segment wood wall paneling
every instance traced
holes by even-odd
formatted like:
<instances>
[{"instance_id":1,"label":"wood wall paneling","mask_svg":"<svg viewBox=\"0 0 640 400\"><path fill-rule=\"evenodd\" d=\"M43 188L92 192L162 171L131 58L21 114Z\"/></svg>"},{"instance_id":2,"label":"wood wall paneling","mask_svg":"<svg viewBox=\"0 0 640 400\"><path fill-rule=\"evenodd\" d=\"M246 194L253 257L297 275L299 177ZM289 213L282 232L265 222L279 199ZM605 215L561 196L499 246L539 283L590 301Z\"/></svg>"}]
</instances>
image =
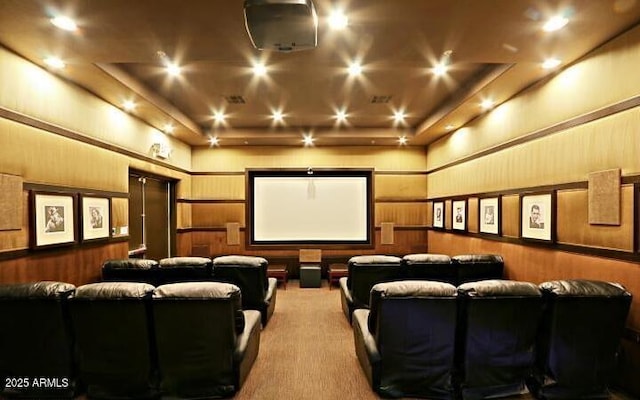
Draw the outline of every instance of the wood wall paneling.
<instances>
[{"instance_id":1,"label":"wood wall paneling","mask_svg":"<svg viewBox=\"0 0 640 400\"><path fill-rule=\"evenodd\" d=\"M375 175L375 199L386 198L406 198L410 199L421 198L427 198L427 175Z\"/></svg>"},{"instance_id":2,"label":"wood wall paneling","mask_svg":"<svg viewBox=\"0 0 640 400\"><path fill-rule=\"evenodd\" d=\"M581 245L599 248L619 250L632 252L634 248L634 239L633 235L634 215L633 185L624 185L621 189L621 200L620 204L621 218L619 226L601 225L595 225L589 224L588 213L589 209L588 202L589 195L587 190L561 190L557 192L557 239L558 243Z\"/></svg>"},{"instance_id":3,"label":"wood wall paneling","mask_svg":"<svg viewBox=\"0 0 640 400\"><path fill-rule=\"evenodd\" d=\"M428 201L426 204L426 224L424 224L428 227L433 227L433 201Z\"/></svg>"},{"instance_id":4,"label":"wood wall paneling","mask_svg":"<svg viewBox=\"0 0 640 400\"><path fill-rule=\"evenodd\" d=\"M477 197L469 197L467 203L467 231L474 233L478 233L479 229L478 222L479 224L478 209L478 203L479 201Z\"/></svg>"},{"instance_id":5,"label":"wood wall paneling","mask_svg":"<svg viewBox=\"0 0 640 400\"><path fill-rule=\"evenodd\" d=\"M7 230L19 230L22 226L22 212L23 204L22 200L23 180L21 176L4 174L0 173L0 203L2 206L0 209L0 231Z\"/></svg>"},{"instance_id":6,"label":"wood wall paneling","mask_svg":"<svg viewBox=\"0 0 640 400\"><path fill-rule=\"evenodd\" d=\"M28 249L29 245L29 191L23 191L21 195L22 206L21 211L22 212L21 219L21 230L0 231L0 252Z\"/></svg>"},{"instance_id":7,"label":"wood wall paneling","mask_svg":"<svg viewBox=\"0 0 640 400\"><path fill-rule=\"evenodd\" d=\"M393 222L397 226L425 226L427 223L427 203L393 203L377 202L375 205L375 225L379 227L382 222Z\"/></svg>"},{"instance_id":8,"label":"wood wall paneling","mask_svg":"<svg viewBox=\"0 0 640 400\"><path fill-rule=\"evenodd\" d=\"M502 232L503 236L507 237L518 238L520 235L520 224L519 195L506 195L501 198L502 203L501 208L502 215L501 216Z\"/></svg>"},{"instance_id":9,"label":"wood wall paneling","mask_svg":"<svg viewBox=\"0 0 640 400\"><path fill-rule=\"evenodd\" d=\"M190 199L220 199L245 200L245 179L244 175L214 175L208 176L197 175L192 177L192 191Z\"/></svg>"},{"instance_id":10,"label":"wood wall paneling","mask_svg":"<svg viewBox=\"0 0 640 400\"><path fill-rule=\"evenodd\" d=\"M445 225L444 223L445 229L450 230L452 229L452 219L453 213L452 200L446 200L445 202L444 219Z\"/></svg>"},{"instance_id":11,"label":"wood wall paneling","mask_svg":"<svg viewBox=\"0 0 640 400\"><path fill-rule=\"evenodd\" d=\"M191 204L192 214L192 228L202 227L206 228L211 227L225 227L227 222L239 222L241 227L245 227L245 205L242 203L237 204L233 203L197 203Z\"/></svg>"},{"instance_id":12,"label":"wood wall paneling","mask_svg":"<svg viewBox=\"0 0 640 400\"><path fill-rule=\"evenodd\" d=\"M114 236L124 236L128 235L129 217L129 202L128 198L111 198L111 210L112 228ZM126 233L123 233L123 228L125 228Z\"/></svg>"}]
</instances>

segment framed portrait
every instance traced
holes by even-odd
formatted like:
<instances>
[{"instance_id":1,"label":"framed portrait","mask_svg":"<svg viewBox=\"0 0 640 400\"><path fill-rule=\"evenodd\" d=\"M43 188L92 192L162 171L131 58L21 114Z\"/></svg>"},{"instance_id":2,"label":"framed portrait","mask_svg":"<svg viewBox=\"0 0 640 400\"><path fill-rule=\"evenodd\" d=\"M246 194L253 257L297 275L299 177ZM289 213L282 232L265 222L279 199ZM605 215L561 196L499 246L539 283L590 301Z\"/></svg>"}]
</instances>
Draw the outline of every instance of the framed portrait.
<instances>
[{"instance_id":1,"label":"framed portrait","mask_svg":"<svg viewBox=\"0 0 640 400\"><path fill-rule=\"evenodd\" d=\"M467 216L467 212L466 208L467 204L467 199L463 200L452 200L452 229L455 230L465 231L467 226L466 222Z\"/></svg>"},{"instance_id":2,"label":"framed portrait","mask_svg":"<svg viewBox=\"0 0 640 400\"><path fill-rule=\"evenodd\" d=\"M555 241L555 191L550 192L526 194L520 195L521 239L530 239L551 242Z\"/></svg>"},{"instance_id":3,"label":"framed portrait","mask_svg":"<svg viewBox=\"0 0 640 400\"><path fill-rule=\"evenodd\" d=\"M81 198L81 215L82 219L81 228L81 233L82 241L96 240L101 239L109 239L111 230L110 227L110 212L111 206L110 198L89 196L83 195Z\"/></svg>"},{"instance_id":4,"label":"framed portrait","mask_svg":"<svg viewBox=\"0 0 640 400\"><path fill-rule=\"evenodd\" d=\"M432 225L434 228L438 228L443 229L445 225L444 226L445 211L444 202L440 201L438 202L434 202L433 205L433 221Z\"/></svg>"},{"instance_id":5,"label":"framed portrait","mask_svg":"<svg viewBox=\"0 0 640 400\"><path fill-rule=\"evenodd\" d=\"M479 220L479 229L480 233L499 235L501 234L501 217L500 196L495 197L481 198L479 201L479 208L478 212Z\"/></svg>"},{"instance_id":6,"label":"framed portrait","mask_svg":"<svg viewBox=\"0 0 640 400\"><path fill-rule=\"evenodd\" d=\"M76 224L75 220L76 210L76 195L69 193L39 192L31 191L31 247L36 249L53 246L73 244L77 242L76 235Z\"/></svg>"}]
</instances>

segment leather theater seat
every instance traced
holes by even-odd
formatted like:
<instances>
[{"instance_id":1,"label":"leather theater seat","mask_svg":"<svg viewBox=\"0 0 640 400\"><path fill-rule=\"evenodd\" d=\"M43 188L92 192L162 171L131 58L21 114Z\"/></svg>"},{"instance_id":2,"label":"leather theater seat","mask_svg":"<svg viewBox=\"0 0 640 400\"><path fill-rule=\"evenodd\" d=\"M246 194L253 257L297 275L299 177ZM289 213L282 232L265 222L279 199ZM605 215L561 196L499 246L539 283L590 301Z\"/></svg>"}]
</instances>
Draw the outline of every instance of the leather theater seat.
<instances>
[{"instance_id":1,"label":"leather theater seat","mask_svg":"<svg viewBox=\"0 0 640 400\"><path fill-rule=\"evenodd\" d=\"M242 308L246 310L260 310L262 325L266 326L275 309L277 293L277 278L268 278L267 273L268 261L261 257L234 255L216 257L213 261L213 276L215 281L230 283L239 287L242 294Z\"/></svg>"},{"instance_id":2,"label":"leather theater seat","mask_svg":"<svg viewBox=\"0 0 640 400\"><path fill-rule=\"evenodd\" d=\"M486 280L466 283L458 287L460 298L460 316L458 330L461 382L460 383L462 399L480 399L511 396L527 393L526 380L531 374L535 359L534 349L536 341L536 335L542 318L543 302L541 292L533 283L501 280Z\"/></svg>"},{"instance_id":3,"label":"leather theater seat","mask_svg":"<svg viewBox=\"0 0 640 400\"><path fill-rule=\"evenodd\" d=\"M172 283L182 282L203 281L208 281L212 280L212 262L210 258L202 257L171 257L162 259L158 263L157 275L158 277L156 286Z\"/></svg>"},{"instance_id":4,"label":"leather theater seat","mask_svg":"<svg viewBox=\"0 0 640 400\"><path fill-rule=\"evenodd\" d=\"M161 387L163 394L172 398L185 398L202 399L223 396L232 396L243 384L258 354L260 337L260 312L253 310L242 310L240 289L234 285L217 282L191 282L166 285L156 288L153 298L153 311L158 353L158 360L162 376Z\"/></svg>"},{"instance_id":5,"label":"leather theater seat","mask_svg":"<svg viewBox=\"0 0 640 400\"><path fill-rule=\"evenodd\" d=\"M454 399L455 389L453 382L455 354L455 341L457 302L456 288L448 283L425 281L398 281L376 284L371 291L371 309L354 309L352 323L357 357L369 383L375 391L384 397L424 397L432 399Z\"/></svg>"},{"instance_id":6,"label":"leather theater seat","mask_svg":"<svg viewBox=\"0 0 640 400\"><path fill-rule=\"evenodd\" d=\"M456 271L457 277L455 286L458 286L464 283L483 280L498 279L503 279L504 263L502 256L489 254L468 254L466 255L458 255L451 258L451 261Z\"/></svg>"},{"instance_id":7,"label":"leather theater seat","mask_svg":"<svg viewBox=\"0 0 640 400\"><path fill-rule=\"evenodd\" d=\"M547 399L604 399L609 397L609 383L614 373L618 350L632 298L631 294L618 284L599 281L579 280L561 280L542 283L540 287L547 302L547 309L539 337L539 348L536 373L530 382L530 388L537 397Z\"/></svg>"},{"instance_id":8,"label":"leather theater seat","mask_svg":"<svg viewBox=\"0 0 640 400\"><path fill-rule=\"evenodd\" d=\"M52 398L73 398L77 390L76 376L74 366L72 337L66 299L75 289L74 285L61 282L34 282L36 283L0 284L0 314L4 322L0 330L0 376L2 383L0 397L41 399ZM33 384L33 380L41 377L55 378L56 380L42 386Z\"/></svg>"},{"instance_id":9,"label":"leather theater seat","mask_svg":"<svg viewBox=\"0 0 640 400\"><path fill-rule=\"evenodd\" d=\"M158 262L150 259L133 259L118 259L105 261L102 266L102 281L127 282L136 282L147 283L153 285L157 285Z\"/></svg>"},{"instance_id":10,"label":"leather theater seat","mask_svg":"<svg viewBox=\"0 0 640 400\"><path fill-rule=\"evenodd\" d=\"M424 254L412 254L406 255L401 259L405 267L406 280L425 280L445 282L455 285L457 281L457 275L455 266L451 264L451 259L448 255L423 253Z\"/></svg>"},{"instance_id":11,"label":"leather theater seat","mask_svg":"<svg viewBox=\"0 0 640 400\"><path fill-rule=\"evenodd\" d=\"M155 359L155 349L150 320L150 303L154 287L144 283L120 282L103 282L79 286L70 301L69 307L77 344L80 378L87 386L87 397L94 399L134 398L139 399L155 398L158 394L157 385L158 374Z\"/></svg>"},{"instance_id":12,"label":"leather theater seat","mask_svg":"<svg viewBox=\"0 0 640 400\"><path fill-rule=\"evenodd\" d=\"M363 308L368 308L371 288L377 283L400 280L403 276L402 259L394 256L378 255L367 255L365 256L355 256L351 258L348 263L348 276L340 278L341 302L343 311L348 320L351 321L352 313L354 309Z\"/></svg>"}]
</instances>

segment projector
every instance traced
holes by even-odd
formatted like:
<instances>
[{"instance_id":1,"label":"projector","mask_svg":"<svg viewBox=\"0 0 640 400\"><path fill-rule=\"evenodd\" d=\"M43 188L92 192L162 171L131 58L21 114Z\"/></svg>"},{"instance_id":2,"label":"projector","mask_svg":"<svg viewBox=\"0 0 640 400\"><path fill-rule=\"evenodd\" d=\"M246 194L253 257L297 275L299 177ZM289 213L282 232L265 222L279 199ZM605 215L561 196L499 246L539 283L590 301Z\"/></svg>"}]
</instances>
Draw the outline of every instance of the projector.
<instances>
[{"instance_id":1,"label":"projector","mask_svg":"<svg viewBox=\"0 0 640 400\"><path fill-rule=\"evenodd\" d=\"M245 25L253 46L260 50L273 50L285 52L312 49L317 46L317 14L312 0L245 0L244 8Z\"/></svg>"}]
</instances>

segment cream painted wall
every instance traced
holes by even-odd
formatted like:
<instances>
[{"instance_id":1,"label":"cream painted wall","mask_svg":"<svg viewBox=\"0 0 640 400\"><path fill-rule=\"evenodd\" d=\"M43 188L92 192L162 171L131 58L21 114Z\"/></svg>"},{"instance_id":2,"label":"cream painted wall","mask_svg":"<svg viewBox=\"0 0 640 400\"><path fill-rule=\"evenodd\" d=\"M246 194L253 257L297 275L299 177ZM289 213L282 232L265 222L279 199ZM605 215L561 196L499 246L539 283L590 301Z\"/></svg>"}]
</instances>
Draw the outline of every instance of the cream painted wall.
<instances>
[{"instance_id":1,"label":"cream painted wall","mask_svg":"<svg viewBox=\"0 0 640 400\"><path fill-rule=\"evenodd\" d=\"M189 146L161 132L100 99L90 93L59 78L53 74L0 47L0 106L36 119L64 127L78 134L96 139L102 142L149 157L152 144L157 142L169 144L173 151L169 163L187 170L191 169L191 150Z\"/></svg>"},{"instance_id":2,"label":"cream painted wall","mask_svg":"<svg viewBox=\"0 0 640 400\"><path fill-rule=\"evenodd\" d=\"M640 26L617 38L551 78L535 86L468 125L428 146L427 165L430 170L568 120L640 95L640 75L636 71L640 61ZM623 175L640 174L640 158L636 155L640 147L640 109L636 108L519 145L430 174L428 179L429 197L449 196L586 180L589 172L620 167Z\"/></svg>"}]
</instances>

